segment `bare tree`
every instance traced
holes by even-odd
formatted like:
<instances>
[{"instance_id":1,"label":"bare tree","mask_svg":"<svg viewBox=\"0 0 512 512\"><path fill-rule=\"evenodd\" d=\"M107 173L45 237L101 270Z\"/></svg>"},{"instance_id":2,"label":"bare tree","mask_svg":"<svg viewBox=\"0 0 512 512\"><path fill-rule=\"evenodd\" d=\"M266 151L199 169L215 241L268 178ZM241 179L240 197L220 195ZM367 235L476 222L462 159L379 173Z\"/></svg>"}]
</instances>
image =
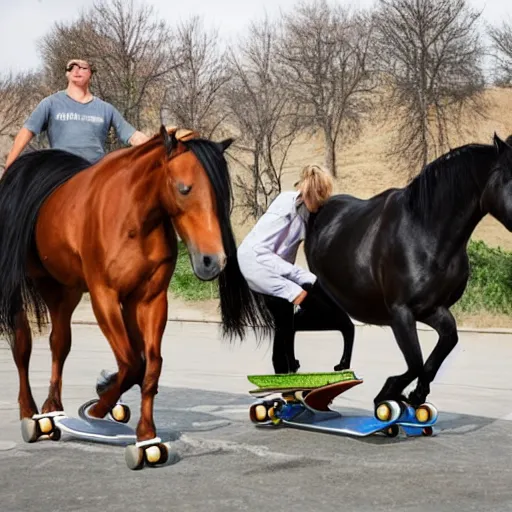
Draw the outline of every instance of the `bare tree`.
<instances>
[{"instance_id":1,"label":"bare tree","mask_svg":"<svg viewBox=\"0 0 512 512\"><path fill-rule=\"evenodd\" d=\"M459 128L463 113L481 113L483 105L480 94L483 90L484 84L480 63L483 53L476 25L480 13L469 8L465 0L380 0L380 10L377 15L378 36L377 41L377 51L383 72L387 78L386 84L391 92L389 110L396 115L399 125L395 149L411 163L425 165L438 149L444 149L449 143L448 137L450 127Z\"/></svg>"},{"instance_id":2,"label":"bare tree","mask_svg":"<svg viewBox=\"0 0 512 512\"><path fill-rule=\"evenodd\" d=\"M12 134L19 129L21 123L35 105L41 98L41 92L38 87L38 79L36 74L32 73L24 73L16 75L11 74L0 77L0 136Z\"/></svg>"},{"instance_id":3,"label":"bare tree","mask_svg":"<svg viewBox=\"0 0 512 512\"><path fill-rule=\"evenodd\" d=\"M11 144L15 134L20 128L25 119L36 105L43 98L43 93L40 86L40 77L34 73L23 73L15 75L12 74L0 76L0 138L5 139L4 149ZM2 154L1 156L2 160L7 156Z\"/></svg>"},{"instance_id":4,"label":"bare tree","mask_svg":"<svg viewBox=\"0 0 512 512\"><path fill-rule=\"evenodd\" d=\"M264 213L271 202L281 190L282 174L290 146L299 130L294 123L293 103L290 95L280 81L280 73L276 58L276 28L266 20L259 24L251 24L246 39L241 41L237 50L231 48L229 57L232 79L229 84L226 95L226 105L232 115L231 119L239 133L235 147L242 152L242 156L238 161L245 169L249 178L238 175L235 180L235 184L241 193L241 199L237 205L246 213L256 219Z\"/></svg>"},{"instance_id":5,"label":"bare tree","mask_svg":"<svg viewBox=\"0 0 512 512\"><path fill-rule=\"evenodd\" d=\"M194 17L186 22L179 24L173 39L177 47L175 52L171 56L172 61L175 65L174 69L167 75L165 82L165 94L161 109L161 115L162 121L196 130L209 138L223 121L226 115L221 109L222 92L223 88L230 79L226 64L226 58L220 50L219 35L217 30L208 31L204 29L203 23L199 17Z\"/></svg>"},{"instance_id":6,"label":"bare tree","mask_svg":"<svg viewBox=\"0 0 512 512\"><path fill-rule=\"evenodd\" d=\"M41 52L50 81L55 90L64 81L64 67L69 58L84 58L92 61L97 71L92 83L95 94L116 106L127 120L137 127L159 122L159 112L150 110L153 105L147 103L153 89L160 84L167 73L172 70L175 64L171 58L172 53L170 32L164 21L159 21L153 8L149 6L135 7L133 0L99 0L75 22L69 25L57 22L51 32L41 42ZM152 114L154 119L144 117Z\"/></svg>"},{"instance_id":7,"label":"bare tree","mask_svg":"<svg viewBox=\"0 0 512 512\"><path fill-rule=\"evenodd\" d=\"M331 7L325 0L314 0L310 2L302 2L293 8L293 12L284 16L283 32L280 44L279 57L282 64L286 89L299 108L299 122L303 127L323 130L325 140L326 150L325 165L336 177L336 148L342 134L356 134L362 115L369 106L369 93L376 87L376 76L369 70L369 50L373 27L369 18L360 13L353 14L340 6Z\"/></svg>"},{"instance_id":8,"label":"bare tree","mask_svg":"<svg viewBox=\"0 0 512 512\"><path fill-rule=\"evenodd\" d=\"M489 27L489 33L495 53L495 57L497 64L498 76L498 80L500 84L511 86L512 84L512 22L508 21L504 21L499 27Z\"/></svg>"}]
</instances>

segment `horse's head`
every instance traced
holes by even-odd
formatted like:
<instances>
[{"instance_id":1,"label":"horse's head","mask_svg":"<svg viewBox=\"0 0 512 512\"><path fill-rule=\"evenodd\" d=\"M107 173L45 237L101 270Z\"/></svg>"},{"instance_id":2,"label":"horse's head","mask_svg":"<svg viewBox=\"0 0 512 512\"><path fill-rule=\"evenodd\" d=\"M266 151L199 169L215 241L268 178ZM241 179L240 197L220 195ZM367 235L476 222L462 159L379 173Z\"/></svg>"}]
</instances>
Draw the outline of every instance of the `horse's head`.
<instances>
[{"instance_id":1,"label":"horse's head","mask_svg":"<svg viewBox=\"0 0 512 512\"><path fill-rule=\"evenodd\" d=\"M162 126L160 133L165 149L163 158L164 182L161 186L161 200L173 219L174 226L187 245L195 273L200 279L209 280L218 276L221 315L224 335L243 337L247 328L251 327L264 334L269 334L274 325L273 318L261 297L253 294L239 269L236 251L236 246L230 219L232 200L232 189L227 165L223 152L232 144L232 139L216 142L199 138L196 134L188 130L168 131Z\"/></svg>"},{"instance_id":2,"label":"horse's head","mask_svg":"<svg viewBox=\"0 0 512 512\"><path fill-rule=\"evenodd\" d=\"M504 142L495 133L494 138L494 144L496 152L496 161L482 195L481 202L481 206L483 211L490 214L505 226L510 231L512 231L512 136L509 136Z\"/></svg>"},{"instance_id":3,"label":"horse's head","mask_svg":"<svg viewBox=\"0 0 512 512\"><path fill-rule=\"evenodd\" d=\"M165 182L161 191L161 199L170 215L176 230L186 245L191 259L192 266L197 277L203 280L212 280L218 276L226 264L226 250L223 243L222 223L226 220L223 215L226 204L230 204L230 190L223 181L225 169L216 167L225 165L223 153L231 143L232 139L217 143L198 138L197 134L189 130L168 131L162 126L160 132L165 148ZM195 144L206 146L206 153L202 161L195 150Z\"/></svg>"}]
</instances>

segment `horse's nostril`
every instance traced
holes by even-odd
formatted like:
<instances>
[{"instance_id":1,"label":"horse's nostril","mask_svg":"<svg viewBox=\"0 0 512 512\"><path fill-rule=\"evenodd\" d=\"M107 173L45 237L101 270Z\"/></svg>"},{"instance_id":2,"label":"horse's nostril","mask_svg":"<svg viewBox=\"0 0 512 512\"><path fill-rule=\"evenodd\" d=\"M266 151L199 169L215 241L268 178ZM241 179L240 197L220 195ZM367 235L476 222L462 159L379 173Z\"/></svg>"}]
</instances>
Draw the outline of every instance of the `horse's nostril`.
<instances>
[{"instance_id":1,"label":"horse's nostril","mask_svg":"<svg viewBox=\"0 0 512 512\"><path fill-rule=\"evenodd\" d=\"M212 258L209 256L204 256L203 258L203 262L206 268L210 266L212 262Z\"/></svg>"}]
</instances>

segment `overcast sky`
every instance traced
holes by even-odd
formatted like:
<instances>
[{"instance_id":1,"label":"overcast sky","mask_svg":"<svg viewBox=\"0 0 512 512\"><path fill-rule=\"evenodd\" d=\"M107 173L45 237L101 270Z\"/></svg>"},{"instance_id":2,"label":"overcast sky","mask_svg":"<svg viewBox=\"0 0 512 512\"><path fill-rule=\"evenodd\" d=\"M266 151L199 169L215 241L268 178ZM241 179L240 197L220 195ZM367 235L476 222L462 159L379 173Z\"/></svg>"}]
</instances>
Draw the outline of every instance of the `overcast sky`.
<instances>
[{"instance_id":1,"label":"overcast sky","mask_svg":"<svg viewBox=\"0 0 512 512\"><path fill-rule=\"evenodd\" d=\"M73 21L85 9L92 5L94 0L0 0L0 72L28 70L39 67L40 60L37 50L37 40L51 29L54 21ZM186 19L193 15L202 15L207 22L215 25L226 39L234 37L241 33L251 20L260 18L267 12L271 17L283 10L289 10L297 0L139 0L139 2L153 5L160 16L171 24L175 20ZM470 0L470 4L477 9L483 9L483 18L485 22L496 23L504 19L512 19L512 0ZM367 7L373 4L373 0L349 1L339 0L342 4Z\"/></svg>"}]
</instances>

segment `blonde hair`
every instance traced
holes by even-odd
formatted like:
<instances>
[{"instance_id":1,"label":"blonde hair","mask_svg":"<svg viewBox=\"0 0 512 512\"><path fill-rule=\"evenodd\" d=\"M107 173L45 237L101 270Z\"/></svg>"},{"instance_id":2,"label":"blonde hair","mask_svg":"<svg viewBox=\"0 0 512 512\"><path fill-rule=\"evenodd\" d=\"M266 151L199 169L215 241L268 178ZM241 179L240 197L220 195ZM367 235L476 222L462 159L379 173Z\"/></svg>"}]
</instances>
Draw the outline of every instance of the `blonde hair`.
<instances>
[{"instance_id":1,"label":"blonde hair","mask_svg":"<svg viewBox=\"0 0 512 512\"><path fill-rule=\"evenodd\" d=\"M320 207L327 201L332 194L333 190L333 177L322 167L315 164L311 164L304 167L301 172L299 181L295 185L301 192L303 200L308 202L314 209L318 209Z\"/></svg>"}]
</instances>

